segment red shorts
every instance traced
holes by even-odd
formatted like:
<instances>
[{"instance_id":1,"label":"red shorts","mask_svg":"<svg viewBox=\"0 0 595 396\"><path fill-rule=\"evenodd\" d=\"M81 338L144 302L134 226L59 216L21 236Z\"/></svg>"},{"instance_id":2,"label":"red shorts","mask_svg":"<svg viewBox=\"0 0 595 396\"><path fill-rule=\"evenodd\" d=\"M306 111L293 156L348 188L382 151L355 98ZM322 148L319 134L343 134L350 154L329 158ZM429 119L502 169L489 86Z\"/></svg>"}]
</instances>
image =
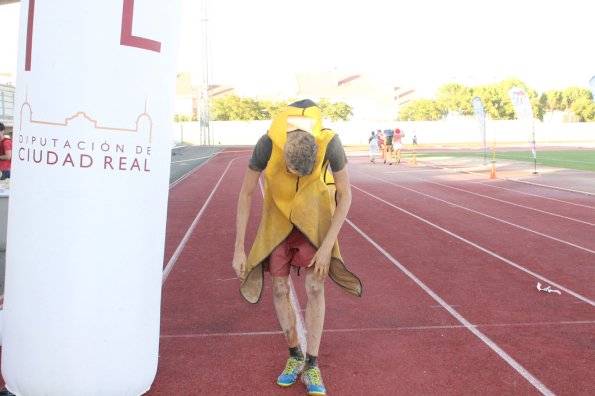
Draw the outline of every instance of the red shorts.
<instances>
[{"instance_id":1,"label":"red shorts","mask_svg":"<svg viewBox=\"0 0 595 396\"><path fill-rule=\"evenodd\" d=\"M290 266L305 267L309 265L317 250L299 230L295 226L289 236L279 245L274 250L269 257L268 266L270 272L272 276L288 276L290 272Z\"/></svg>"}]
</instances>

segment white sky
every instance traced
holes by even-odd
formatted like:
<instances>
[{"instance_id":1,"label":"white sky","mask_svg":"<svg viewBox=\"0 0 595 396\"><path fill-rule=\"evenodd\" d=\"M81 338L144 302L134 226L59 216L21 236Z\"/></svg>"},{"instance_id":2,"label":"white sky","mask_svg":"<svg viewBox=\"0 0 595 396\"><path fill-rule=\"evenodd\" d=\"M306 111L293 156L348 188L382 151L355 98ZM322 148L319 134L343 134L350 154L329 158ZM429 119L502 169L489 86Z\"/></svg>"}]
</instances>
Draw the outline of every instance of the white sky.
<instances>
[{"instance_id":1,"label":"white sky","mask_svg":"<svg viewBox=\"0 0 595 396\"><path fill-rule=\"evenodd\" d=\"M335 67L342 71L366 74L376 81L402 86L415 87L428 94L441 84L454 81L469 85L483 84L498 81L511 76L519 78L538 91L575 86L589 87L588 81L595 73L595 58L592 16L595 9L595 3L588 0L500 0L496 1L464 0L372 0L353 2L342 0L304 0L291 2L282 0L207 0L210 83L236 85L241 93L250 94L275 92L294 83L294 73L302 71L324 71ZM181 0L183 9L180 24L182 34L178 70L200 72L202 67L201 52L203 43L201 5L204 0ZM0 6L0 71L15 71L19 4ZM148 0L137 0L138 7Z\"/></svg>"}]
</instances>

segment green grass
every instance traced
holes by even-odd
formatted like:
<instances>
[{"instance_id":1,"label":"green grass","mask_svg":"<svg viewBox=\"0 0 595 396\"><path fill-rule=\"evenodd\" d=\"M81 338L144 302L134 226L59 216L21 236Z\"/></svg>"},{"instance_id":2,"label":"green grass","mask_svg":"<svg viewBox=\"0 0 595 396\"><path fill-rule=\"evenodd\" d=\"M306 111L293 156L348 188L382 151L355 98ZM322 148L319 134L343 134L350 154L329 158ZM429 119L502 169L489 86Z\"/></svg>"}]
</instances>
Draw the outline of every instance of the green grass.
<instances>
[{"instance_id":1,"label":"green grass","mask_svg":"<svg viewBox=\"0 0 595 396\"><path fill-rule=\"evenodd\" d=\"M548 166L581 170L595 171L595 150L573 150L551 151L541 151L537 150L537 164ZM420 152L416 153L417 158L446 156L453 157L469 157L484 158L483 149L481 152L477 151L461 152L454 151L428 152ZM532 163L534 162L531 151L502 151L496 151L496 162L498 159ZM488 150L487 157L489 162L492 158L492 152Z\"/></svg>"}]
</instances>

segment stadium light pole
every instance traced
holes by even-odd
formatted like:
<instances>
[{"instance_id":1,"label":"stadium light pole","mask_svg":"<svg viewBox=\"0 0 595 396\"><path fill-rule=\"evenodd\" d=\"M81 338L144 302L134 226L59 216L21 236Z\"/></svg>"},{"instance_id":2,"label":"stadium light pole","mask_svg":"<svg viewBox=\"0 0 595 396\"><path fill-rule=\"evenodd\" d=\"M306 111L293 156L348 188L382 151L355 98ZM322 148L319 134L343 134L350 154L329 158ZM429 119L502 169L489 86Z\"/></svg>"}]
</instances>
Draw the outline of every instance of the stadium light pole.
<instances>
[{"instance_id":1,"label":"stadium light pole","mask_svg":"<svg viewBox=\"0 0 595 396\"><path fill-rule=\"evenodd\" d=\"M209 110L209 68L208 45L208 28L207 5L208 0L203 0L202 3L201 17L202 35L203 40L202 51L202 83L200 95L200 140L202 145L212 145L213 143L210 131Z\"/></svg>"}]
</instances>

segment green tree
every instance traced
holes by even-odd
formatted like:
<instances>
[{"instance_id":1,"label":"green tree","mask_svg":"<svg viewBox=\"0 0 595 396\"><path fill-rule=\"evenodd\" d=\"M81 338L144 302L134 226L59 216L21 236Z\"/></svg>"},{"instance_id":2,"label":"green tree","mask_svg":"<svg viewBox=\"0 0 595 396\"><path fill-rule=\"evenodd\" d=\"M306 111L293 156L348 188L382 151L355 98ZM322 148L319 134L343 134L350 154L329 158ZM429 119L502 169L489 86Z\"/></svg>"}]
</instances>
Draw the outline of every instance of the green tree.
<instances>
[{"instance_id":1,"label":"green tree","mask_svg":"<svg viewBox=\"0 0 595 396\"><path fill-rule=\"evenodd\" d=\"M562 99L564 109L567 113L567 118L569 119L570 112L574 112L573 110L573 106L576 102L583 101L580 99L591 99L591 91L585 88L577 87L570 87L563 90L562 93L563 98ZM581 120L581 116L575 112L575 114L579 120ZM581 109L586 110L583 106L580 106Z\"/></svg>"},{"instance_id":2,"label":"green tree","mask_svg":"<svg viewBox=\"0 0 595 396\"><path fill-rule=\"evenodd\" d=\"M540 103L544 113L548 112L553 116L554 111L563 111L565 108L564 96L562 91L558 90L551 90L543 93L540 98Z\"/></svg>"},{"instance_id":3,"label":"green tree","mask_svg":"<svg viewBox=\"0 0 595 396\"><path fill-rule=\"evenodd\" d=\"M441 86L438 90L437 95L437 101L440 107L458 115L465 116L473 115L474 111L470 101L473 99L472 89L461 84L450 83Z\"/></svg>"},{"instance_id":4,"label":"green tree","mask_svg":"<svg viewBox=\"0 0 595 396\"><path fill-rule=\"evenodd\" d=\"M288 102L284 101L275 102L273 101L264 101L260 103L263 110L263 115L268 115L267 119L271 119L276 117L288 104Z\"/></svg>"},{"instance_id":5,"label":"green tree","mask_svg":"<svg viewBox=\"0 0 595 396\"><path fill-rule=\"evenodd\" d=\"M437 121L445 118L448 113L448 110L442 107L436 100L426 99L418 99L403 107L399 116L399 120L426 121Z\"/></svg>"},{"instance_id":6,"label":"green tree","mask_svg":"<svg viewBox=\"0 0 595 396\"><path fill-rule=\"evenodd\" d=\"M256 99L250 98L243 98L236 95L224 95L224 96L212 99L210 105L210 118L215 121L248 120L261 120L270 118L270 113L268 113L267 109L262 107L260 103Z\"/></svg>"},{"instance_id":7,"label":"green tree","mask_svg":"<svg viewBox=\"0 0 595 396\"><path fill-rule=\"evenodd\" d=\"M330 103L328 99L322 97L317 104L321 111L323 119L324 117L333 121L348 121L353 114L353 108L347 104L343 102L334 103Z\"/></svg>"},{"instance_id":8,"label":"green tree","mask_svg":"<svg viewBox=\"0 0 595 396\"><path fill-rule=\"evenodd\" d=\"M578 118L579 122L591 122L595 121L595 104L591 98L580 97L574 101L571 106L570 109L575 115Z\"/></svg>"},{"instance_id":9,"label":"green tree","mask_svg":"<svg viewBox=\"0 0 595 396\"><path fill-rule=\"evenodd\" d=\"M501 89L496 83L478 87L473 89L474 94L482 99L485 112L491 119L496 120L507 119L507 112L503 104L503 98Z\"/></svg>"}]
</instances>

